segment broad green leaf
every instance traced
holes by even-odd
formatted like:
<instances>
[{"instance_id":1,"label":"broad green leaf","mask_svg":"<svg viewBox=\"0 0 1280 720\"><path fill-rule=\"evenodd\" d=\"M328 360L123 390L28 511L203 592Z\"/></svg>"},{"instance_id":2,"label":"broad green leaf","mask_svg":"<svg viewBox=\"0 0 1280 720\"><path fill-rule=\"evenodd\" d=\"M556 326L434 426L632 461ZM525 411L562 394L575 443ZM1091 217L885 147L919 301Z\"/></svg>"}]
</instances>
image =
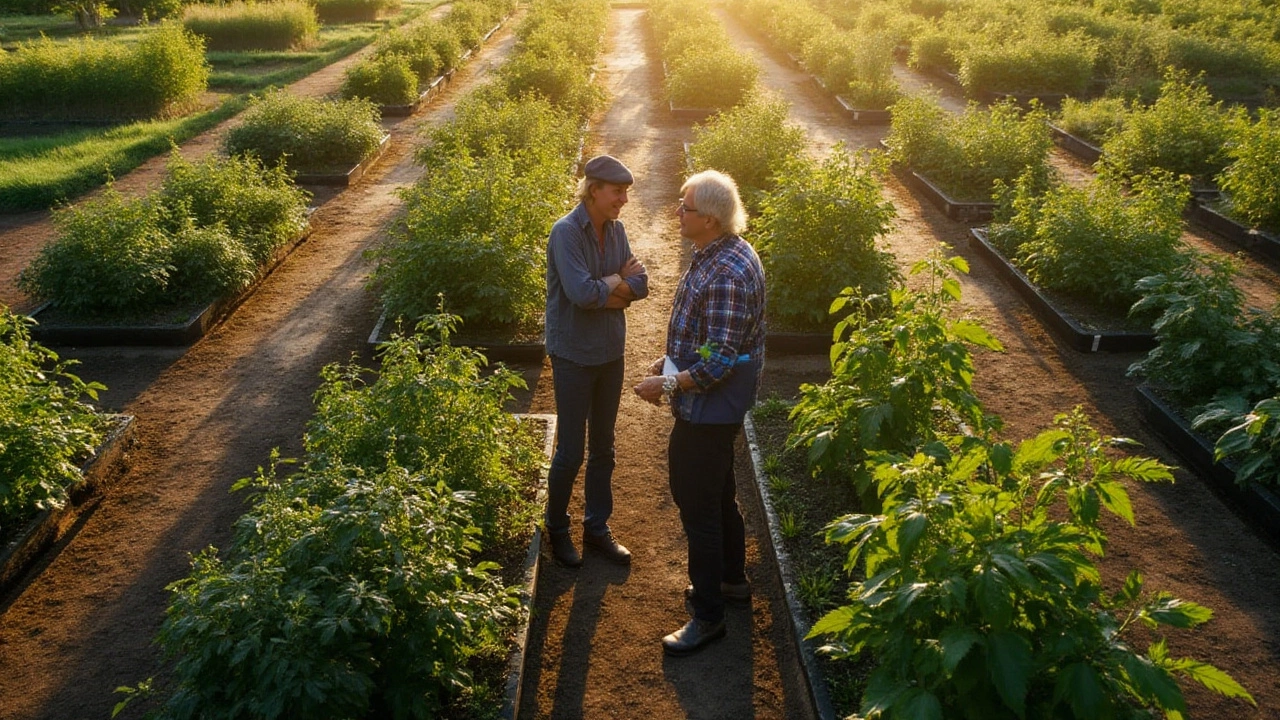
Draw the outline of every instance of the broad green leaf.
<instances>
[{"instance_id":1,"label":"broad green leaf","mask_svg":"<svg viewBox=\"0 0 1280 720\"><path fill-rule=\"evenodd\" d=\"M898 543L900 557L905 561L909 561L926 530L928 525L928 516L918 512L913 512L903 519L898 530Z\"/></svg>"},{"instance_id":2,"label":"broad green leaf","mask_svg":"<svg viewBox=\"0 0 1280 720\"><path fill-rule=\"evenodd\" d=\"M996 351L1004 351L1003 344L979 324L968 321L956 321L950 325L950 330L954 336L961 340L977 346Z\"/></svg>"},{"instance_id":3,"label":"broad green leaf","mask_svg":"<svg viewBox=\"0 0 1280 720\"><path fill-rule=\"evenodd\" d=\"M1112 602L1116 604L1121 604L1136 601L1140 596L1144 581L1141 573L1137 570L1133 570L1128 575L1122 588L1112 596Z\"/></svg>"},{"instance_id":4,"label":"broad green leaf","mask_svg":"<svg viewBox=\"0 0 1280 720\"><path fill-rule=\"evenodd\" d=\"M1074 564L1056 555L1046 552L1039 552L1026 557L1026 564L1040 569L1066 588L1076 588L1076 572Z\"/></svg>"},{"instance_id":5,"label":"broad green leaf","mask_svg":"<svg viewBox=\"0 0 1280 720\"><path fill-rule=\"evenodd\" d=\"M1114 470L1133 479L1146 482L1173 482L1174 478L1171 467L1152 457L1125 457L1115 462Z\"/></svg>"},{"instance_id":6,"label":"broad green leaf","mask_svg":"<svg viewBox=\"0 0 1280 720\"><path fill-rule=\"evenodd\" d=\"M1172 677L1164 670L1152 664L1147 658L1127 653L1121 659L1121 664L1139 696L1156 703L1159 708L1166 711L1186 712L1185 702L1180 689Z\"/></svg>"},{"instance_id":7,"label":"broad green leaf","mask_svg":"<svg viewBox=\"0 0 1280 720\"><path fill-rule=\"evenodd\" d=\"M1257 703L1248 691L1227 673L1209 664L1192 660L1184 660L1178 671L1198 682L1206 688L1226 697L1242 698L1256 707Z\"/></svg>"},{"instance_id":8,"label":"broad green leaf","mask_svg":"<svg viewBox=\"0 0 1280 720\"><path fill-rule=\"evenodd\" d=\"M1013 610L1012 601L1004 575L991 566L987 566L980 569L976 576L971 580L974 597L978 604L978 609L984 619L994 627L1003 628L1010 624Z\"/></svg>"},{"instance_id":9,"label":"broad green leaf","mask_svg":"<svg viewBox=\"0 0 1280 720\"><path fill-rule=\"evenodd\" d=\"M863 695L860 710L864 715L871 716L888 711L902 694L907 691L909 686L904 682L894 677L884 666L874 670L869 679Z\"/></svg>"},{"instance_id":10,"label":"broad green leaf","mask_svg":"<svg viewBox=\"0 0 1280 720\"><path fill-rule=\"evenodd\" d=\"M988 666L992 681L1005 704L1011 708L1020 717L1024 717L1028 682L1032 661L1032 650L1027 640L1017 633L1005 630L998 630L988 635L986 643Z\"/></svg>"},{"instance_id":11,"label":"broad green leaf","mask_svg":"<svg viewBox=\"0 0 1280 720\"><path fill-rule=\"evenodd\" d=\"M1095 487L1102 504L1113 513L1128 522L1131 526L1135 526L1135 519L1129 496L1121 483L1114 481L1095 482Z\"/></svg>"},{"instance_id":12,"label":"broad green leaf","mask_svg":"<svg viewBox=\"0 0 1280 720\"><path fill-rule=\"evenodd\" d=\"M959 281L953 278L948 278L943 281L941 287L942 291L958 302L961 298L961 287Z\"/></svg>"},{"instance_id":13,"label":"broad green leaf","mask_svg":"<svg viewBox=\"0 0 1280 720\"><path fill-rule=\"evenodd\" d=\"M1161 593L1144 607L1144 613L1153 620L1159 623L1180 628L1189 628L1197 626L1211 619L1213 614L1211 609L1192 602L1179 600L1165 593Z\"/></svg>"},{"instance_id":14,"label":"broad green leaf","mask_svg":"<svg viewBox=\"0 0 1280 720\"><path fill-rule=\"evenodd\" d=\"M1059 673L1055 683L1054 696L1055 702L1068 702L1077 718L1099 718L1103 701L1103 691L1096 670L1085 662L1077 662L1064 666Z\"/></svg>"},{"instance_id":15,"label":"broad green leaf","mask_svg":"<svg viewBox=\"0 0 1280 720\"><path fill-rule=\"evenodd\" d=\"M946 629L941 635L939 639L943 652L943 666L948 673L953 673L974 645L981 640L981 636L974 628L967 626L953 626Z\"/></svg>"},{"instance_id":16,"label":"broad green leaf","mask_svg":"<svg viewBox=\"0 0 1280 720\"><path fill-rule=\"evenodd\" d=\"M1007 443L997 443L992 445L989 451L989 457L993 467L999 475L1007 475L1012 472L1014 459L1014 452L1011 446Z\"/></svg>"},{"instance_id":17,"label":"broad green leaf","mask_svg":"<svg viewBox=\"0 0 1280 720\"><path fill-rule=\"evenodd\" d=\"M1039 585L1022 559L1010 553L999 552L990 554L991 562L997 567L1011 580L1023 588L1032 589Z\"/></svg>"},{"instance_id":18,"label":"broad green leaf","mask_svg":"<svg viewBox=\"0 0 1280 720\"><path fill-rule=\"evenodd\" d=\"M969 274L970 269L966 259L959 255L953 255L947 259L947 264L957 272L963 274Z\"/></svg>"},{"instance_id":19,"label":"broad green leaf","mask_svg":"<svg viewBox=\"0 0 1280 720\"><path fill-rule=\"evenodd\" d=\"M942 720L943 716L941 704L934 694L918 688L913 688L905 693L894 706L894 717L907 718L914 720Z\"/></svg>"},{"instance_id":20,"label":"broad green leaf","mask_svg":"<svg viewBox=\"0 0 1280 720\"><path fill-rule=\"evenodd\" d=\"M816 622L807 634L805 639L811 639L823 635L837 635L852 625L856 617L854 609L850 606L844 606L831 611Z\"/></svg>"},{"instance_id":21,"label":"broad green leaf","mask_svg":"<svg viewBox=\"0 0 1280 720\"><path fill-rule=\"evenodd\" d=\"M1041 433L1034 438L1021 442L1013 458L1014 466L1020 468L1039 468L1057 459L1060 453L1057 447L1059 442L1070 437L1067 431L1059 429L1050 429Z\"/></svg>"}]
</instances>

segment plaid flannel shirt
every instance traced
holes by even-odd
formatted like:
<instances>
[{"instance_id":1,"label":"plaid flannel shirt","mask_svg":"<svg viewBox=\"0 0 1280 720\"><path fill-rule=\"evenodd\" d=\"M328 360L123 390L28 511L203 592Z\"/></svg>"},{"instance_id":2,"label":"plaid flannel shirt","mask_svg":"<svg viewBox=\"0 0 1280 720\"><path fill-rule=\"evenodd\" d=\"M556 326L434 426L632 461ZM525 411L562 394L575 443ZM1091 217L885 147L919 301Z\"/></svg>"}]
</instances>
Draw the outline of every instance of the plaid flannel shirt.
<instances>
[{"instance_id":1,"label":"plaid flannel shirt","mask_svg":"<svg viewBox=\"0 0 1280 720\"><path fill-rule=\"evenodd\" d=\"M673 360L698 360L687 369L699 389L675 395L672 405L673 414L689 420L690 392L705 392L727 377L740 356L746 355L763 363L764 341L765 286L762 265L753 247L739 236L725 235L700 250L695 249L690 267L682 277L676 292L668 328L666 352Z\"/></svg>"}]
</instances>

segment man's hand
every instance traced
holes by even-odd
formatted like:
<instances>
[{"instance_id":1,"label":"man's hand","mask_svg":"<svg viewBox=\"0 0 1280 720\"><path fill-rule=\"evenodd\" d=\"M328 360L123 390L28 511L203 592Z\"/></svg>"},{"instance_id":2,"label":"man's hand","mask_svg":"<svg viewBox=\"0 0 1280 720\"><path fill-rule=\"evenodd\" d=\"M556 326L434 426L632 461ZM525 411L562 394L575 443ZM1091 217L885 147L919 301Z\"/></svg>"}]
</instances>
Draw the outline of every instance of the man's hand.
<instances>
[{"instance_id":1,"label":"man's hand","mask_svg":"<svg viewBox=\"0 0 1280 720\"><path fill-rule=\"evenodd\" d=\"M633 254L624 264L618 274L624 279L646 273L646 268Z\"/></svg>"},{"instance_id":2,"label":"man's hand","mask_svg":"<svg viewBox=\"0 0 1280 720\"><path fill-rule=\"evenodd\" d=\"M654 405L660 405L663 394L662 390L664 381L663 376L652 374L634 386L633 390L640 398Z\"/></svg>"},{"instance_id":3,"label":"man's hand","mask_svg":"<svg viewBox=\"0 0 1280 720\"><path fill-rule=\"evenodd\" d=\"M624 297L620 293L616 292L607 297L604 307L607 309L624 309L628 308L632 301ZM625 284L619 287L626 287Z\"/></svg>"},{"instance_id":4,"label":"man's hand","mask_svg":"<svg viewBox=\"0 0 1280 720\"><path fill-rule=\"evenodd\" d=\"M646 375L650 376L659 375L662 371L664 366L665 356L661 356L654 361L647 367Z\"/></svg>"}]
</instances>

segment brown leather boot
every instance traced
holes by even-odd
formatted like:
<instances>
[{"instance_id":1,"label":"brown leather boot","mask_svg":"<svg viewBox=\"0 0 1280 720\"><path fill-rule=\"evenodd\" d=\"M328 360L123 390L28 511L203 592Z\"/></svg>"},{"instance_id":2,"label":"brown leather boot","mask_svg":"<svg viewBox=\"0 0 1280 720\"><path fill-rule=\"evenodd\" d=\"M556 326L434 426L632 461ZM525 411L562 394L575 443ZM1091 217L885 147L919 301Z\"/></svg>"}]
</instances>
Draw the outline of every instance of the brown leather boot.
<instances>
[{"instance_id":1,"label":"brown leather boot","mask_svg":"<svg viewBox=\"0 0 1280 720\"><path fill-rule=\"evenodd\" d=\"M564 533L548 534L553 557L557 563L564 567L577 568L581 566L584 561L572 542L569 532Z\"/></svg>"},{"instance_id":2,"label":"brown leather boot","mask_svg":"<svg viewBox=\"0 0 1280 720\"><path fill-rule=\"evenodd\" d=\"M610 530L606 530L604 534L595 534L584 531L583 536L583 542L584 548L590 547L604 556L607 560L620 565L629 565L631 561L631 552L614 539Z\"/></svg>"}]
</instances>

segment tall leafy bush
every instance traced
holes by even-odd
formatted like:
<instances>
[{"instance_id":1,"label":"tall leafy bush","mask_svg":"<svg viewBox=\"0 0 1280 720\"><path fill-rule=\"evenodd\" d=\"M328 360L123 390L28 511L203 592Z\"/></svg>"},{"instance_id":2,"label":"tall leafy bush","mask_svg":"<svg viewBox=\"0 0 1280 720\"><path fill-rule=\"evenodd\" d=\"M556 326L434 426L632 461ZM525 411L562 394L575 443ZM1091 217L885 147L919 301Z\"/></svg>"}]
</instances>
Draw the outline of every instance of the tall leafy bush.
<instances>
[{"instance_id":1,"label":"tall leafy bush","mask_svg":"<svg viewBox=\"0 0 1280 720\"><path fill-rule=\"evenodd\" d=\"M799 156L782 167L776 177L776 187L764 196L755 229L756 244L769 280L769 306L772 328L806 330L825 328L832 324L828 311L831 301L846 287L863 297L886 293L898 276L893 256L877 246L895 214L892 204L884 200L878 174L886 168L864 157L850 155L841 144L820 163Z\"/></svg>"},{"instance_id":2,"label":"tall leafy bush","mask_svg":"<svg viewBox=\"0 0 1280 720\"><path fill-rule=\"evenodd\" d=\"M743 191L745 201L752 207L758 204L762 193L774 187L774 176L786 162L804 151L806 139L803 129L787 122L789 104L784 100L761 92L755 94L744 102L715 116L693 128L694 141L690 146L690 159L695 170L715 169L730 175Z\"/></svg>"},{"instance_id":3,"label":"tall leafy bush","mask_svg":"<svg viewBox=\"0 0 1280 720\"><path fill-rule=\"evenodd\" d=\"M1233 133L1225 151L1232 162L1217 177L1218 184L1227 196L1226 212L1246 224L1275 233L1280 233L1280 111L1272 109L1260 109L1256 122L1251 123L1241 118L1236 120Z\"/></svg>"},{"instance_id":4,"label":"tall leafy bush","mask_svg":"<svg viewBox=\"0 0 1280 720\"><path fill-rule=\"evenodd\" d=\"M263 3L250 3L238 0L224 5L193 4L188 6L183 13L182 23L187 30L204 38L209 50L283 50L304 45L314 40L319 30L319 24L314 6L302 0L279 0Z\"/></svg>"},{"instance_id":5,"label":"tall leafy bush","mask_svg":"<svg viewBox=\"0 0 1280 720\"><path fill-rule=\"evenodd\" d=\"M81 398L97 399L97 392L106 388L100 384L83 380L68 372L74 361L60 360L56 354L31 340L27 319L0 305L0 538L10 537L39 510L62 506L69 488L83 477L78 463L86 459L100 442L105 425L104 418Z\"/></svg>"},{"instance_id":6,"label":"tall leafy bush","mask_svg":"<svg viewBox=\"0 0 1280 720\"><path fill-rule=\"evenodd\" d=\"M295 172L316 172L345 170L376 153L383 136L377 108L368 100L356 99L336 101L300 97L283 90L275 90L255 98L240 123L226 134L224 146L229 155L254 154L270 166L283 164Z\"/></svg>"}]
</instances>

